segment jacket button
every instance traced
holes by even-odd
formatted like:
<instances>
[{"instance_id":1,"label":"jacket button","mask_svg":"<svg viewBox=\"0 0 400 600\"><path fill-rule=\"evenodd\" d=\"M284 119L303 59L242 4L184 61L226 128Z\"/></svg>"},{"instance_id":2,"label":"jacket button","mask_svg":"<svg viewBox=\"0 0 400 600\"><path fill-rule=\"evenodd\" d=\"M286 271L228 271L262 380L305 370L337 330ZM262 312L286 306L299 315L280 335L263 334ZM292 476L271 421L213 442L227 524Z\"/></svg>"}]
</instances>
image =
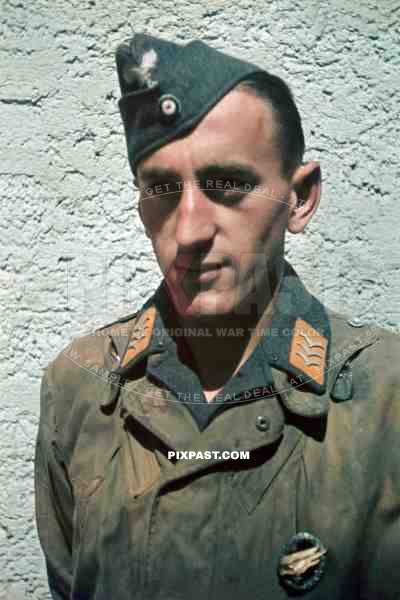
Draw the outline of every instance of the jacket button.
<instances>
[{"instance_id":1,"label":"jacket button","mask_svg":"<svg viewBox=\"0 0 400 600\"><path fill-rule=\"evenodd\" d=\"M353 327L361 327L365 324L364 323L359 317L355 317L349 320L348 319L348 324L352 326Z\"/></svg>"},{"instance_id":2,"label":"jacket button","mask_svg":"<svg viewBox=\"0 0 400 600\"><path fill-rule=\"evenodd\" d=\"M279 562L278 569L278 574L282 585L289 590L303 593L312 589L319 583L325 570L327 549L323 545L321 541L315 536L307 532L299 532L291 538L289 542L283 548Z\"/></svg>"},{"instance_id":3,"label":"jacket button","mask_svg":"<svg viewBox=\"0 0 400 600\"><path fill-rule=\"evenodd\" d=\"M270 427L270 419L267 417L261 415L257 417L256 422L256 427L261 431L267 431Z\"/></svg>"}]
</instances>

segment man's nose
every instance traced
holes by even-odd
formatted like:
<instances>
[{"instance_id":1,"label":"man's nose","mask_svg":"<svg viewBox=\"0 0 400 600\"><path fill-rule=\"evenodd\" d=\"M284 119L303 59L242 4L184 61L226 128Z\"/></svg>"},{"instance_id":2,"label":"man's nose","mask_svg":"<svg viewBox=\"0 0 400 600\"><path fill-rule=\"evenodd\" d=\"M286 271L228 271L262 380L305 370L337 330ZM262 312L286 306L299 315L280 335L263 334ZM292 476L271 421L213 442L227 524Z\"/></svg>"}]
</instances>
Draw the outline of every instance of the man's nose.
<instances>
[{"instance_id":1,"label":"man's nose","mask_svg":"<svg viewBox=\"0 0 400 600\"><path fill-rule=\"evenodd\" d=\"M175 236L178 247L189 247L193 245L200 245L209 242L215 234L217 228L215 221L215 207L213 203L201 189L188 185L187 188L182 190L182 195L178 206Z\"/></svg>"}]
</instances>

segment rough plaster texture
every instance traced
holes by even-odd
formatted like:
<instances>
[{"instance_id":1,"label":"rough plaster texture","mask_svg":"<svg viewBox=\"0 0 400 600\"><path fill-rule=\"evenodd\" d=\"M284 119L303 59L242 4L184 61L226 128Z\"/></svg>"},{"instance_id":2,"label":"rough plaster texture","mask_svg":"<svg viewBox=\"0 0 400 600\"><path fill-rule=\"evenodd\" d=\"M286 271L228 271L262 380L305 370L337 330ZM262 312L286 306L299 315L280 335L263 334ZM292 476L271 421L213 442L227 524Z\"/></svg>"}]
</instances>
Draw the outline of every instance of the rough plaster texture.
<instances>
[{"instance_id":1,"label":"rough plaster texture","mask_svg":"<svg viewBox=\"0 0 400 600\"><path fill-rule=\"evenodd\" d=\"M305 235L289 239L288 256L314 292L333 309L381 322L392 329L400 329L399 202L396 185L400 177L399 137L400 46L399 41L400 2L393 0L377 1L255 0L187 2L183 0L138 2L94 0L85 1L3 0L1 10L0 164L2 217L0 227L1 380L3 389L0 410L0 599L48 598L42 556L37 542L33 512L33 456L39 405L39 386L42 369L73 336L136 309L158 283L160 275L137 215L117 104L118 90L113 54L116 44L133 30L144 30L181 42L199 36L217 47L256 62L287 78L295 93L303 117L309 157L321 160L325 180L321 208Z\"/></svg>"}]
</instances>

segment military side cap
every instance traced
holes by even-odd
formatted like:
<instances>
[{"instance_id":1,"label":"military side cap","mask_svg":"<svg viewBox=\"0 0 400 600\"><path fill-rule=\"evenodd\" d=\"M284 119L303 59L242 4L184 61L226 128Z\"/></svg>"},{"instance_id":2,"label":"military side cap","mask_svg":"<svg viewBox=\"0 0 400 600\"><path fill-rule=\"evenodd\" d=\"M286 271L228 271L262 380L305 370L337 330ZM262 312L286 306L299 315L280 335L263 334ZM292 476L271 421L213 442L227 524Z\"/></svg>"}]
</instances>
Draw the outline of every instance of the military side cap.
<instances>
[{"instance_id":1,"label":"military side cap","mask_svg":"<svg viewBox=\"0 0 400 600\"><path fill-rule=\"evenodd\" d=\"M221 52L198 40L182 45L141 33L138 33L118 46L115 54L121 97L118 103L125 131L129 162L134 175L139 161L164 145L192 130L209 111L239 82L254 73L266 73L261 68Z\"/></svg>"}]
</instances>

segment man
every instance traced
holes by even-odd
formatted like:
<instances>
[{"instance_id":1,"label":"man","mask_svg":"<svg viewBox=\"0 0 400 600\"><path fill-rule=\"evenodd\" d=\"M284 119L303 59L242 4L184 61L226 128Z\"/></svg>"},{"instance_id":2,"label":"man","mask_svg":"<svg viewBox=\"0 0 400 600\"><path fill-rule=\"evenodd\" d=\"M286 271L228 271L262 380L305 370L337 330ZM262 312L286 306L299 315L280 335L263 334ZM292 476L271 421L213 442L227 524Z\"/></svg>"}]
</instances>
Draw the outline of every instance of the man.
<instances>
[{"instance_id":1,"label":"man","mask_svg":"<svg viewBox=\"0 0 400 600\"><path fill-rule=\"evenodd\" d=\"M129 161L140 191L140 215L165 279L139 311L75 341L50 364L43 377L35 475L38 531L45 555L51 593L57 599L99 600L204 598L281 599L296 595L322 599L398 600L400 585L400 404L398 400L398 340L393 334L351 322L327 309L307 291L284 257L285 232L302 233L318 207L321 184L320 166L314 161L303 163L304 141L299 114L286 84L260 68L217 51L198 40L182 46L140 33L117 48L116 59L122 96L119 104L126 134Z\"/></svg>"}]
</instances>

